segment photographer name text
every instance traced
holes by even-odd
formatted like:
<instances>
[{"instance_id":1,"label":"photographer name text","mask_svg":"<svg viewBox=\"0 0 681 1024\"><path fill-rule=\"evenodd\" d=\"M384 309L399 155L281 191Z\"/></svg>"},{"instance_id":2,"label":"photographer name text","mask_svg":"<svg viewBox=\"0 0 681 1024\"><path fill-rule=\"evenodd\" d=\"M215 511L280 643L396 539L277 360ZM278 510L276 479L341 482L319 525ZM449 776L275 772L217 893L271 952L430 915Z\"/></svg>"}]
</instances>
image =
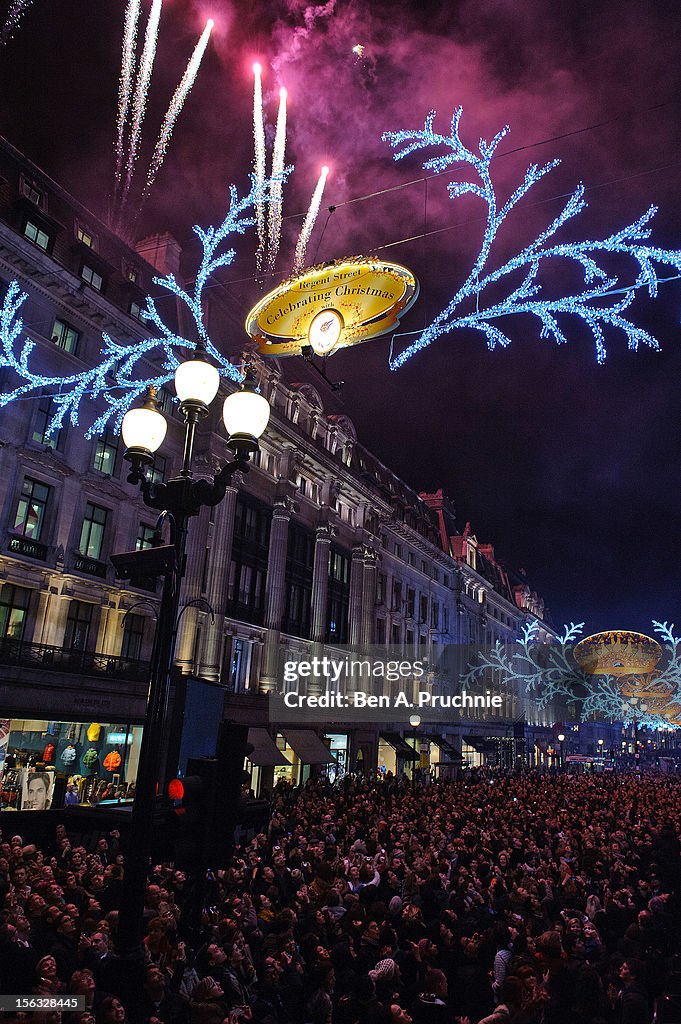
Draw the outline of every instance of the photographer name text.
<instances>
[{"instance_id":1,"label":"photographer name text","mask_svg":"<svg viewBox=\"0 0 681 1024\"><path fill-rule=\"evenodd\" d=\"M487 691L483 694L471 694L464 690L459 694L436 695L423 690L411 695L401 691L388 695L356 691L345 693L327 691L320 694L312 694L296 692L288 692L283 695L284 706L291 709L406 709L416 708L445 709L497 709L503 707L503 697Z\"/></svg>"}]
</instances>

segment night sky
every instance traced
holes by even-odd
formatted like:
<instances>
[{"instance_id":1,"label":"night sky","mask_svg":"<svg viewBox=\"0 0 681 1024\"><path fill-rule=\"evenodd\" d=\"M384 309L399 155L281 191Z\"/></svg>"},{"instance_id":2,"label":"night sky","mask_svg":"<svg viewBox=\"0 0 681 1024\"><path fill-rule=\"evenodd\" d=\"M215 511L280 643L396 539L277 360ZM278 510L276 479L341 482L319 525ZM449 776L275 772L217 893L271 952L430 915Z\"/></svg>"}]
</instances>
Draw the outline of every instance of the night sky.
<instances>
[{"instance_id":1,"label":"night sky","mask_svg":"<svg viewBox=\"0 0 681 1024\"><path fill-rule=\"evenodd\" d=\"M299 226L322 163L329 163L332 173L308 254L311 263L372 250L410 266L421 282L421 296L399 330L410 331L427 325L465 278L480 247L483 207L475 198L448 200L446 186L456 171L424 179L419 153L396 164L380 136L384 130L421 126L430 108L438 110L438 128L446 135L453 108L463 105L461 133L471 148L507 123L512 127L492 166L500 194L514 190L529 163L561 158L561 165L533 190L499 237L501 254L516 251L554 218L580 179L586 187L589 209L567 227L560 240L595 237L626 225L655 202L654 241L661 246L681 248L681 213L678 183L681 167L681 5L663 1L548 4L544 1L344 2L165 0L140 166L141 178L166 106L207 16L217 25L198 80L178 122L168 157L143 216L139 233L170 229L185 247L188 274L196 251L190 226L221 220L230 181L244 189L252 158L252 62L261 60L271 136L280 84L289 88L288 158L296 167L285 196L286 231L279 271L287 275ZM463 330L443 337L395 373L388 368L389 337L340 353L329 363L329 373L346 381L343 403L363 442L417 490L443 488L455 504L460 529L469 519L479 540L493 543L500 560L524 569L551 609L554 623L585 620L589 632L610 628L651 629L651 618L681 621L679 584L681 281L661 285L658 302L637 298L634 319L658 337L663 351L629 352L623 334L608 335L608 362L598 367L590 334L572 318L561 323L570 343L561 347L540 339L533 319L502 324L514 341L508 349L489 352L480 334ZM0 51L0 132L102 217L113 180L113 145L124 1L35 0L13 38ZM260 292L254 279L253 240L237 243L238 260L220 277L233 299L235 333ZM349 202L396 185L416 181L393 192ZM351 51L356 42L366 46L362 62ZM632 269L618 264L623 284Z\"/></svg>"}]
</instances>

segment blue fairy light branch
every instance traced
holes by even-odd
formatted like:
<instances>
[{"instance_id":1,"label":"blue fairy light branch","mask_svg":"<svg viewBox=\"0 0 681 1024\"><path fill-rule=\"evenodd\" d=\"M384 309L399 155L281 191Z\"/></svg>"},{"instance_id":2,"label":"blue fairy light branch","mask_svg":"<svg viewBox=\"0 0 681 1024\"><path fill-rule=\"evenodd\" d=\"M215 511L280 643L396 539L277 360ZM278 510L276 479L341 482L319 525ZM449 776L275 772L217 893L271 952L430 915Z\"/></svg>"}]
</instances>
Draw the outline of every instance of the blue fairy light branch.
<instances>
[{"instance_id":1,"label":"blue fairy light branch","mask_svg":"<svg viewBox=\"0 0 681 1024\"><path fill-rule=\"evenodd\" d=\"M556 218L528 245L494 270L487 267L500 226L527 194L543 177L559 166L560 160L527 167L523 180L504 203L498 199L491 173L491 161L509 129L507 125L489 142L480 138L477 154L462 142L459 129L462 107L457 108L452 119L449 137L434 131L435 111L428 113L423 129L385 132L383 138L395 151L396 161L420 150L437 148L445 152L425 161L423 167L439 173L456 164L468 170L476 180L453 181L447 188L453 200L469 193L487 205L486 221L480 251L470 271L447 306L411 344L389 361L393 371L440 336L462 327L482 332L490 349L510 345L510 338L496 323L503 318L517 314L532 316L538 321L540 338L564 344L567 340L560 322L571 315L580 319L591 331L599 364L606 360L606 330L623 331L630 349L636 350L643 345L659 350L658 339L623 315L635 298L636 288L646 287L650 296L656 298L658 285L656 263L681 271L681 250L668 250L648 244L651 232L649 224L657 209L653 206L632 223L602 239L554 244L551 240L562 227L585 209L584 186L578 185ZM568 260L580 267L585 289L565 296L545 297L538 276L547 260ZM600 259L614 255L630 257L637 266L636 279L622 287L617 276L605 270ZM485 289L513 274L522 274L522 281L505 299L489 303ZM463 304L476 305L473 312L465 312Z\"/></svg>"},{"instance_id":2,"label":"blue fairy light branch","mask_svg":"<svg viewBox=\"0 0 681 1024\"><path fill-rule=\"evenodd\" d=\"M653 629L660 637L666 656L664 665L646 676L641 676L632 687L635 674L622 678L607 674L586 673L576 662L572 653L583 632L584 623L572 623L564 626L555 643L547 644L540 640L540 624L532 620L523 626L519 640L514 644L497 643L488 651L482 650L463 676L465 685L480 684L491 672L500 685L524 684L526 692L541 709L557 699L576 706L582 721L589 720L595 714L627 724L634 722L654 729L678 727L681 723L681 638L675 634L673 623L653 621Z\"/></svg>"},{"instance_id":3,"label":"blue fairy light branch","mask_svg":"<svg viewBox=\"0 0 681 1024\"><path fill-rule=\"evenodd\" d=\"M13 370L22 383L0 395L0 407L33 394L50 395L55 403L55 412L48 426L49 434L58 431L67 419L76 427L86 401L104 400L105 408L85 431L87 438L100 433L110 424L118 431L125 413L135 401L152 387L157 390L172 381L182 356L196 348L197 341L179 334L166 324L153 298L148 295L141 317L155 328L156 334L130 344L120 344L104 332L99 364L76 374L62 376L41 374L33 365L35 343L24 335L24 323L19 311L28 297L14 280L9 286L0 311L0 367ZM240 198L234 186L230 186L230 204L224 220L218 227L193 227L202 245L202 258L191 290L185 289L172 274L153 278L153 283L178 299L190 313L198 340L223 376L239 382L243 374L213 344L204 321L203 293L207 281L219 268L230 265L235 257L235 249L223 247L229 237L242 234L255 223L254 217L245 215L258 203L268 200L272 178L259 185L252 176L250 192ZM286 168L284 178L291 172Z\"/></svg>"}]
</instances>

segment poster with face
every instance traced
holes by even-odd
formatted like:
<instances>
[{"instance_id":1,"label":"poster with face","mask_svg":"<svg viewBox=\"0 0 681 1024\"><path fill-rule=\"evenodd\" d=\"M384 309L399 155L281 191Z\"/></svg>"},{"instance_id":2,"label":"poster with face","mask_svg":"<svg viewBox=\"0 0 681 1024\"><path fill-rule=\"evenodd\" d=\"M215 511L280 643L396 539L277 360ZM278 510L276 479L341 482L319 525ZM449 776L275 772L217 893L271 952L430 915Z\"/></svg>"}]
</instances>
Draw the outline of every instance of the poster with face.
<instances>
[{"instance_id":1,"label":"poster with face","mask_svg":"<svg viewBox=\"0 0 681 1024\"><path fill-rule=\"evenodd\" d=\"M23 780L21 810L46 810L50 808L52 800L55 782L55 774L48 772L38 772L26 771Z\"/></svg>"}]
</instances>

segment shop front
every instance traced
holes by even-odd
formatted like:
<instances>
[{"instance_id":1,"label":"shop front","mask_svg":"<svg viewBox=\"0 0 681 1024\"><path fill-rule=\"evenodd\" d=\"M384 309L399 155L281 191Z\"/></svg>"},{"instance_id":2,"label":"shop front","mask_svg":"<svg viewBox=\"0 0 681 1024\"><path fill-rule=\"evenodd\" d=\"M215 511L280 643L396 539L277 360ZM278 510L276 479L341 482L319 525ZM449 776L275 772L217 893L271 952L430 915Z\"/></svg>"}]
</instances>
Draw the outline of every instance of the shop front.
<instances>
[{"instance_id":1,"label":"shop front","mask_svg":"<svg viewBox=\"0 0 681 1024\"><path fill-rule=\"evenodd\" d=\"M28 666L7 666L0 703L0 813L54 809L76 805L99 805L103 802L118 802L134 793L145 712L147 685L142 681L111 677L103 687L102 679L43 670L39 672Z\"/></svg>"},{"instance_id":2,"label":"shop front","mask_svg":"<svg viewBox=\"0 0 681 1024\"><path fill-rule=\"evenodd\" d=\"M276 746L287 763L274 766L274 783L283 781L295 786L304 784L314 772L323 770L325 766L336 767L336 759L324 741L312 730L285 729L277 734Z\"/></svg>"},{"instance_id":3,"label":"shop front","mask_svg":"<svg viewBox=\"0 0 681 1024\"><path fill-rule=\"evenodd\" d=\"M18 718L0 719L0 811L39 810L82 804L90 805L126 799L133 794L143 727L129 723Z\"/></svg>"}]
</instances>

